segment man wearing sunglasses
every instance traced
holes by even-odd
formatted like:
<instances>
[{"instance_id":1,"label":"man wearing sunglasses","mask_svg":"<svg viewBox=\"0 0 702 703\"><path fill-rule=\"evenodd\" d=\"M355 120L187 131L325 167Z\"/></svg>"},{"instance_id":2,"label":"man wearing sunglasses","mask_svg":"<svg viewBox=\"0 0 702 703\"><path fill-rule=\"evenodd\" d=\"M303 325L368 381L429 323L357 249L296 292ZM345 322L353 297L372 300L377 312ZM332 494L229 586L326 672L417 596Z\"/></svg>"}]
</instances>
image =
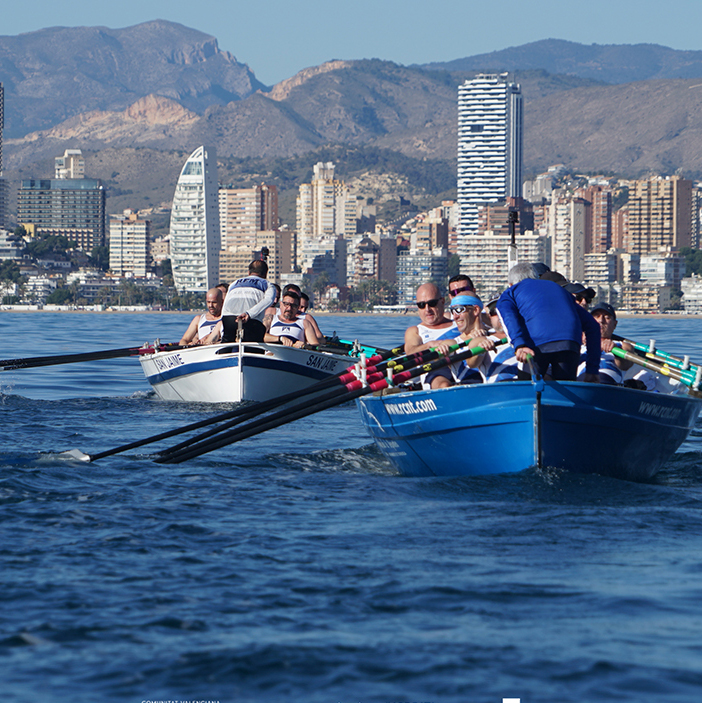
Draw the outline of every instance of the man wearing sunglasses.
<instances>
[{"instance_id":1,"label":"man wearing sunglasses","mask_svg":"<svg viewBox=\"0 0 702 703\"><path fill-rule=\"evenodd\" d=\"M449 283L449 294L450 298L454 298L455 296L463 294L468 295L475 295L475 288L471 279L466 274L459 274L450 278Z\"/></svg>"},{"instance_id":2,"label":"man wearing sunglasses","mask_svg":"<svg viewBox=\"0 0 702 703\"><path fill-rule=\"evenodd\" d=\"M444 299L438 287L432 283L427 283L422 285L417 289L416 296L417 311L421 321L420 324L409 327L405 334L405 352L410 354L424 351L433 347L437 339L451 339L457 335L457 328L455 323L445 315L444 304Z\"/></svg>"},{"instance_id":3,"label":"man wearing sunglasses","mask_svg":"<svg viewBox=\"0 0 702 703\"><path fill-rule=\"evenodd\" d=\"M463 293L454 297L450 306L450 312L457 325L459 334L455 339L437 342L437 352L443 355L448 355L451 344L466 342L469 348L482 347L487 352L494 350L497 338L488 335L482 320L483 304L477 296ZM457 362L448 367L451 375L444 374L432 384L432 388L449 387L456 382L462 384L482 383L486 377L488 365L491 359L485 352L463 361Z\"/></svg>"},{"instance_id":4,"label":"man wearing sunglasses","mask_svg":"<svg viewBox=\"0 0 702 703\"><path fill-rule=\"evenodd\" d=\"M449 286L450 306L454 303L456 296L477 296L473 282L466 274L458 274L449 279ZM494 331L500 331L501 322L496 318L497 327L491 320L490 316L485 310L481 316L483 327L486 331L494 328Z\"/></svg>"}]
</instances>

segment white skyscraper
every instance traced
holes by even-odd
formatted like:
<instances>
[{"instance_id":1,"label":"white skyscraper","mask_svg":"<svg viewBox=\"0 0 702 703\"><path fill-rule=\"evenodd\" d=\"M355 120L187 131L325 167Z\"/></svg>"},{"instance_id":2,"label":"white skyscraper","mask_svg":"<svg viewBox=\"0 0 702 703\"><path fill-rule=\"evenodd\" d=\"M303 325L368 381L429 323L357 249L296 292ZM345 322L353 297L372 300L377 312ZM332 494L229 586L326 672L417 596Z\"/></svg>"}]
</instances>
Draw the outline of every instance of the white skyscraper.
<instances>
[{"instance_id":1,"label":"white skyscraper","mask_svg":"<svg viewBox=\"0 0 702 703\"><path fill-rule=\"evenodd\" d=\"M520 86L506 81L507 74L479 74L459 87L458 100L458 197L459 213L458 236L458 254L464 257L470 244L466 237L478 233L478 212L481 205L502 200L508 197L521 197L522 181L522 98Z\"/></svg>"},{"instance_id":2,"label":"white skyscraper","mask_svg":"<svg viewBox=\"0 0 702 703\"><path fill-rule=\"evenodd\" d=\"M202 146L193 152L184 165L177 183L173 201L170 229L170 246L172 269L175 286L178 291L205 292L218 283L220 240L217 165L215 149Z\"/></svg>"}]
</instances>

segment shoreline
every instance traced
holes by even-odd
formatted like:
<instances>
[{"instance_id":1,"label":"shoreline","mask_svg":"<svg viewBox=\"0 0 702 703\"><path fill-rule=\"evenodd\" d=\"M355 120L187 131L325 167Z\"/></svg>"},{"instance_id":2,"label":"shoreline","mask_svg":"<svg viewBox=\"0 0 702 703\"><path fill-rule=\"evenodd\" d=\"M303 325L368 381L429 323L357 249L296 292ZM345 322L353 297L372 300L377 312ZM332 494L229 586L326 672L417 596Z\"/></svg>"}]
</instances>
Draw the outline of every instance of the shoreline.
<instances>
[{"instance_id":1,"label":"shoreline","mask_svg":"<svg viewBox=\"0 0 702 703\"><path fill-rule=\"evenodd\" d=\"M160 310L138 309L120 309L96 310L83 308L79 309L71 309L62 307L40 309L35 306L0 306L0 313L25 313L40 312L63 313L100 314L183 314L195 315L202 312L202 310ZM400 317L413 318L419 316L411 311L406 313L392 312L381 313L365 312L358 313L352 312L334 312L322 311L313 309L309 312L316 317L335 316L351 317L360 316L371 316L379 318L390 317ZM636 313L617 312L617 319L673 319L677 320L688 319L702 319L702 314Z\"/></svg>"}]
</instances>

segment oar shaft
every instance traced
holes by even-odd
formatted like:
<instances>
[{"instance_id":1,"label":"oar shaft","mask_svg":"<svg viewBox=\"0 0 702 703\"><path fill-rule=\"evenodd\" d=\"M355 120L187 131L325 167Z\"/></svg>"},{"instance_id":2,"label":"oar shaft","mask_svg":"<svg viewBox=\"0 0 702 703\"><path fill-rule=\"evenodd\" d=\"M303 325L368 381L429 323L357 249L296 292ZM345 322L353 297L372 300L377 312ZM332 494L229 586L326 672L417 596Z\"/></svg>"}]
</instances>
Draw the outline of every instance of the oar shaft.
<instances>
[{"instance_id":1,"label":"oar shaft","mask_svg":"<svg viewBox=\"0 0 702 703\"><path fill-rule=\"evenodd\" d=\"M174 455L187 447L191 447L211 437L224 432L234 426L260 415L293 399L297 400L313 391L307 390L293 393L291 398L286 397L277 399L274 406L268 405L262 408L260 404L246 412L241 413L215 428L194 437L189 438L181 443L159 453L162 457ZM386 368L391 364L393 369L402 370L431 360L439 355L431 348L420 353L400 358L399 361L404 361L406 365L398 364L396 359L389 363L380 363L366 368L368 384L381 378ZM313 400L315 404L331 399L348 392L350 387L357 381L356 376L350 371L335 378L342 383L324 395ZM277 415L266 418L266 422L274 417L285 417L289 409L282 409ZM456 350L466 345L465 341L452 346L450 350ZM402 351L401 347L384 354ZM321 384L314 387L317 391L321 390Z\"/></svg>"},{"instance_id":2,"label":"oar shaft","mask_svg":"<svg viewBox=\"0 0 702 703\"><path fill-rule=\"evenodd\" d=\"M219 426L201 434L186 440L174 446L160 452L158 456L168 456L176 453L182 449L196 444L222 432L262 414L257 408L253 408L250 413L243 414ZM339 386L329 391L325 394L314 399L315 404L323 402L327 400L335 398L348 392L348 386ZM369 376L369 383L382 378L382 373L376 373ZM283 410L269 417L285 417L287 412L286 410ZM298 393L296 397L300 397Z\"/></svg>"},{"instance_id":3,"label":"oar shaft","mask_svg":"<svg viewBox=\"0 0 702 703\"><path fill-rule=\"evenodd\" d=\"M326 389L336 386L338 391L344 390L344 385L355 378L347 369L310 387L260 402L252 406L240 407L201 421L132 442L89 456L89 460L93 461L137 448L221 422L233 420L225 427L229 427L267 412L275 408L314 393L319 393ZM382 361L402 353L405 347L401 346L390 350L376 350L380 352L369 359L375 363ZM219 427L212 431L212 435L225 428ZM192 438L183 444L188 444L200 438ZM142 348L137 352L150 351Z\"/></svg>"},{"instance_id":4,"label":"oar shaft","mask_svg":"<svg viewBox=\"0 0 702 703\"><path fill-rule=\"evenodd\" d=\"M137 347L116 349L75 354L71 354L41 357L30 357L21 359L5 360L0 360L0 371L6 371L74 363L141 355L141 354L153 352L153 348ZM169 344L159 348L165 351L171 351L182 348L179 344Z\"/></svg>"},{"instance_id":5,"label":"oar shaft","mask_svg":"<svg viewBox=\"0 0 702 703\"><path fill-rule=\"evenodd\" d=\"M699 365L691 362L686 363L684 359L672 355L658 348L651 350L651 346L623 338L617 338L631 345L636 351L644 353L648 358L666 363L671 366L678 368L683 371L691 369L695 372Z\"/></svg>"},{"instance_id":6,"label":"oar shaft","mask_svg":"<svg viewBox=\"0 0 702 703\"><path fill-rule=\"evenodd\" d=\"M349 401L366 394L387 388L389 384L385 377L364 386L359 387L360 382L356 381L348 386L349 391L310 406L307 402L304 407L293 407L275 414L256 424L250 423L244 427L224 434L214 441L201 443L172 454L164 453L155 460L160 463L179 463L266 431L281 425L282 421L290 422ZM429 363L402 372L396 377L399 382L404 382L428 372L484 352L484 348L479 347L471 349L464 349L450 357L441 356Z\"/></svg>"},{"instance_id":7,"label":"oar shaft","mask_svg":"<svg viewBox=\"0 0 702 703\"><path fill-rule=\"evenodd\" d=\"M695 373L683 371L679 369L673 368L665 364L656 362L615 346L611 351L614 355L625 360L630 361L647 369L659 374L664 375L679 381L688 386L692 386L695 381Z\"/></svg>"}]
</instances>

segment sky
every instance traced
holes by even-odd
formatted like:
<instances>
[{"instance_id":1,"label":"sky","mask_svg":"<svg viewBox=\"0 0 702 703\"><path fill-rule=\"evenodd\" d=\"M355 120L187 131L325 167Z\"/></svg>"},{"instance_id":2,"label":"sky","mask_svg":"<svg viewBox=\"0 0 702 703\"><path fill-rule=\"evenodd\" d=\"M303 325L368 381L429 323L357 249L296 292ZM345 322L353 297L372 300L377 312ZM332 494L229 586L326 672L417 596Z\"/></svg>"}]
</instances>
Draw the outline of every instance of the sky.
<instances>
[{"instance_id":1,"label":"sky","mask_svg":"<svg viewBox=\"0 0 702 703\"><path fill-rule=\"evenodd\" d=\"M0 35L14 35L53 26L105 26L116 29L155 19L171 20L217 37L220 48L233 54L240 62L248 64L260 81L269 86L294 75L300 70L333 59L379 58L407 65L451 60L549 38L563 39L588 44L622 44L655 43L678 49L702 49L702 1L696 0L590 0L580 5L562 0L492 0L356 0L336 3L331 0L160 0L71 0L65 4L56 0L33 0L25 3L5 1L0 18Z\"/></svg>"}]
</instances>

